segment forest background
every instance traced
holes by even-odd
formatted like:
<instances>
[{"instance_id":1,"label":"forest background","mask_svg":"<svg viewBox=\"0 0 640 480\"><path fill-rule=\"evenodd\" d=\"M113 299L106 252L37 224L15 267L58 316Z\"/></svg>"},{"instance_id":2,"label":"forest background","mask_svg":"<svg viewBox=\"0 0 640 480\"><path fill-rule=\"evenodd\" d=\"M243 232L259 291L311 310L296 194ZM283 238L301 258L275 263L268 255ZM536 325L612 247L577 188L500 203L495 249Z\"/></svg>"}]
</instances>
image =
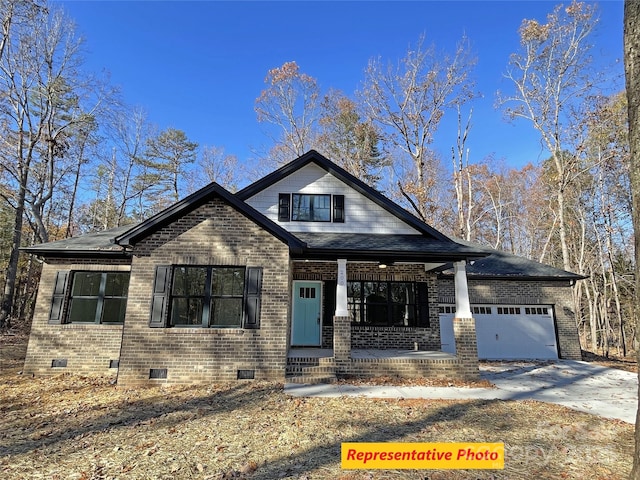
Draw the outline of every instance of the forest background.
<instances>
[{"instance_id":1,"label":"forest background","mask_svg":"<svg viewBox=\"0 0 640 480\"><path fill-rule=\"evenodd\" d=\"M0 286L4 286L0 308L0 324L4 329L29 324L41 269L37 259L20 253L20 247L139 222L213 180L233 191L313 148L404 206L407 210L448 235L506 251L586 276L573 287L582 348L601 354L624 354L635 348L633 251L627 110L621 65L603 68L596 58L600 7L595 3L549 4L546 18L523 18L519 25L503 25L518 34L519 43L505 62L501 92L479 92L476 82L477 55L471 39L462 34L454 45L440 45L426 33L415 38L400 58L371 56L356 92L324 88L293 59L269 68L253 103L256 122L265 134L264 145L252 148L251 158L240 158L222 145L200 145L178 126L159 128L150 121L143 107L126 103L123 92L105 74L89 71L84 41L72 19L59 4L44 1L0 0ZM480 159L470 153L469 139L480 119L473 109L485 96L493 97L498 112L534 133L545 155L517 166L490 154ZM435 144L445 128L449 145ZM207 112L207 116L224 117L224 111Z\"/></svg>"}]
</instances>

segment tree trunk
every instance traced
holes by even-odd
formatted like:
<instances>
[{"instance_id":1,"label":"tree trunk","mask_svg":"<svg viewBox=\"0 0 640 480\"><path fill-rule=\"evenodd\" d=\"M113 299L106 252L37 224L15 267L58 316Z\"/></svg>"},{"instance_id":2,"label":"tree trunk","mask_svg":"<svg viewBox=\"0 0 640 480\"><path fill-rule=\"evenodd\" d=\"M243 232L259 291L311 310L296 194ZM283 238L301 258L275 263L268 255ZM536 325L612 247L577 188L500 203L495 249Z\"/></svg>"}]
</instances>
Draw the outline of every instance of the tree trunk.
<instances>
[{"instance_id":1,"label":"tree trunk","mask_svg":"<svg viewBox=\"0 0 640 480\"><path fill-rule=\"evenodd\" d=\"M640 107L640 0L625 0L624 7L624 52L626 88L628 103L629 131L630 161L630 168L629 172L632 195L632 216L635 235L635 278L636 282L635 297L635 312L636 336L640 330L640 316L637 309L640 302L640 119L637 112ZM633 480L640 480L640 407L637 412L635 426L635 446L632 470L629 477ZM640 370L638 392L640 398ZM640 362L640 350L637 350L638 359Z\"/></svg>"},{"instance_id":2,"label":"tree trunk","mask_svg":"<svg viewBox=\"0 0 640 480\"><path fill-rule=\"evenodd\" d=\"M9 328L15 293L18 268L19 253L19 249L21 245L22 237L23 218L25 207L25 200L26 192L24 186L21 186L15 211L14 229L11 248L2 300L0 307L0 329Z\"/></svg>"}]
</instances>

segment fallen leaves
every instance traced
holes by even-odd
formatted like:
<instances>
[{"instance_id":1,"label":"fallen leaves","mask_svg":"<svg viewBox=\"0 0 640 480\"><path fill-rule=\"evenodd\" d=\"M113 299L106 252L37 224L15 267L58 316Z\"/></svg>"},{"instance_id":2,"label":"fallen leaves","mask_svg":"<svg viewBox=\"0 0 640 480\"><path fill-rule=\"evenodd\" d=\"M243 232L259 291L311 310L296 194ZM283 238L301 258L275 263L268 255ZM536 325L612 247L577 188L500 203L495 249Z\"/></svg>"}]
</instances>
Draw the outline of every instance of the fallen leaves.
<instances>
[{"instance_id":1,"label":"fallen leaves","mask_svg":"<svg viewBox=\"0 0 640 480\"><path fill-rule=\"evenodd\" d=\"M173 479L224 480L263 479L340 479L349 480L398 479L461 480L466 479L601 478L611 480L627 478L633 449L633 426L539 402L469 401L446 401L403 399L329 398L295 398L284 395L281 384L256 382L163 388L159 387L132 389L111 385L108 378L62 375L46 378L28 378L6 369L0 372L0 417L4 422L0 434L0 479L39 479ZM344 442L432 442L505 441L506 462L505 471L343 471L340 467L340 445Z\"/></svg>"}]
</instances>

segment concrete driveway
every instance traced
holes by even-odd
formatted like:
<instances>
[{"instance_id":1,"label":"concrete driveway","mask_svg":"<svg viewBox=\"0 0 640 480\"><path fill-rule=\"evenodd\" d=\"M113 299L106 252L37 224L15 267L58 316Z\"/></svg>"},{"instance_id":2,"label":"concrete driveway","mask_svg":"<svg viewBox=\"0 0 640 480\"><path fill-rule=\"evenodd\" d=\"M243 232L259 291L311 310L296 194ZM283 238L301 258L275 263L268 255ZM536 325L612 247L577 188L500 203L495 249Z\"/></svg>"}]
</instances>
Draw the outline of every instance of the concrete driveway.
<instances>
[{"instance_id":1,"label":"concrete driveway","mask_svg":"<svg viewBox=\"0 0 640 480\"><path fill-rule=\"evenodd\" d=\"M359 396L373 398L419 398L442 399L487 399L518 400L531 399L556 404L608 418L617 419L634 424L638 402L638 379L637 374L580 361L561 360L556 362L539 364L526 362L491 363L481 366L481 377L488 380L497 387L493 389L483 388L434 387L412 386L377 386L334 384L304 385L296 384L285 384L285 393L295 396Z\"/></svg>"}]
</instances>

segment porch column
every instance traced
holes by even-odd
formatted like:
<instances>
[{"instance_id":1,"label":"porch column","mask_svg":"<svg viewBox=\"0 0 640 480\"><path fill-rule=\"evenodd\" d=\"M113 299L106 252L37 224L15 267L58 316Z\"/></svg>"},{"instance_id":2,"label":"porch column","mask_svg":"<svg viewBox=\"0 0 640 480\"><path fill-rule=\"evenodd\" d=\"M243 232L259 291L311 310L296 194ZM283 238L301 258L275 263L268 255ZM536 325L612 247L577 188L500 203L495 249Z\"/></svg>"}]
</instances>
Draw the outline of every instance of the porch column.
<instances>
[{"instance_id":1,"label":"porch column","mask_svg":"<svg viewBox=\"0 0 640 480\"><path fill-rule=\"evenodd\" d=\"M347 299L347 284L346 259L338 259L337 261L338 267L336 293L336 304L335 317L343 317L348 316Z\"/></svg>"},{"instance_id":2,"label":"porch column","mask_svg":"<svg viewBox=\"0 0 640 480\"><path fill-rule=\"evenodd\" d=\"M471 318L472 316L469 299L465 262L464 260L454 263L455 300L456 306L455 318Z\"/></svg>"},{"instance_id":3,"label":"porch column","mask_svg":"<svg viewBox=\"0 0 640 480\"><path fill-rule=\"evenodd\" d=\"M333 344L334 352L334 358L336 365L336 373L345 375L349 373L351 349L351 323L347 306L347 284L346 259L337 259L338 266L336 292L336 308L333 320L334 334Z\"/></svg>"},{"instance_id":4,"label":"porch column","mask_svg":"<svg viewBox=\"0 0 640 480\"><path fill-rule=\"evenodd\" d=\"M470 307L466 270L465 266L466 262L463 260L458 262L454 262L454 272L455 292L456 310L453 322L454 335L456 348L456 355L459 361L459 375L465 378L471 379L475 379L479 378L477 346L477 339L474 319Z\"/></svg>"}]
</instances>

